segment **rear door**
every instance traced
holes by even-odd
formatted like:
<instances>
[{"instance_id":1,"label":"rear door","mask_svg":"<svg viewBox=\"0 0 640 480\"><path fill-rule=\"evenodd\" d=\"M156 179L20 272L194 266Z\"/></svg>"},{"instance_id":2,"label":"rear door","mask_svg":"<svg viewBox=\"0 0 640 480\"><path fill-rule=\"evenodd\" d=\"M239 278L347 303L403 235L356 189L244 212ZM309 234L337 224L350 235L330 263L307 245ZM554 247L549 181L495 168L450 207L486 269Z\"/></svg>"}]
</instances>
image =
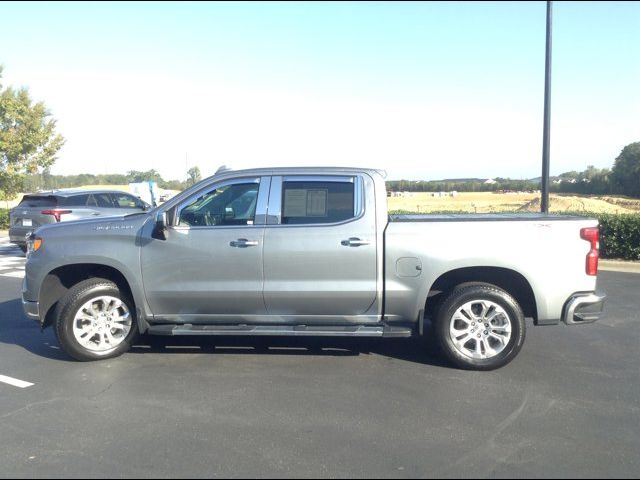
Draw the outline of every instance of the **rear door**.
<instances>
[{"instance_id":1,"label":"rear door","mask_svg":"<svg viewBox=\"0 0 640 480\"><path fill-rule=\"evenodd\" d=\"M264 298L268 313L293 322L336 323L377 321L377 252L374 202L365 202L365 186L373 193L373 182L370 177L357 175L349 176L295 176L273 176L269 204L269 211L264 243Z\"/></svg>"}]
</instances>

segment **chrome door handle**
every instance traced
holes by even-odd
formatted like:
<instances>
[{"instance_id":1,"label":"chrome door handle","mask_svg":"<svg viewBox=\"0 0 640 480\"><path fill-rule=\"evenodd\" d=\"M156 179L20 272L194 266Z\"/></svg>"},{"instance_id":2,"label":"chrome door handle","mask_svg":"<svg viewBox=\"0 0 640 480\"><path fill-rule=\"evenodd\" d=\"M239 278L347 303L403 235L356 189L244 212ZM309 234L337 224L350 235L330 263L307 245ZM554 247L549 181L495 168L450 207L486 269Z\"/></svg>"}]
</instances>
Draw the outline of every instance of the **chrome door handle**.
<instances>
[{"instance_id":1,"label":"chrome door handle","mask_svg":"<svg viewBox=\"0 0 640 480\"><path fill-rule=\"evenodd\" d=\"M256 246L260 243L258 241L250 240L244 238L240 238L240 239L233 241L232 241L228 244L232 247L240 248L244 248L252 246Z\"/></svg>"},{"instance_id":2,"label":"chrome door handle","mask_svg":"<svg viewBox=\"0 0 640 480\"><path fill-rule=\"evenodd\" d=\"M344 240L341 241L341 245L345 246L356 247L360 246L369 245L371 242L367 240L362 240L356 237L351 237L350 239Z\"/></svg>"}]
</instances>

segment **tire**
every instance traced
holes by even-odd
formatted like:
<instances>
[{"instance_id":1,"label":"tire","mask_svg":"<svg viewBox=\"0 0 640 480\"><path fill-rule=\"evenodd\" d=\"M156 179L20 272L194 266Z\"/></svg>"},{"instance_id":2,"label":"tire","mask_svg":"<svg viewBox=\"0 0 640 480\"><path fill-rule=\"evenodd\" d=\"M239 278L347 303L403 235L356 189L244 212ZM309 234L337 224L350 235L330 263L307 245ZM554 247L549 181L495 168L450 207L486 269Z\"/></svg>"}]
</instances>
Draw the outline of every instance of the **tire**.
<instances>
[{"instance_id":1,"label":"tire","mask_svg":"<svg viewBox=\"0 0 640 480\"><path fill-rule=\"evenodd\" d=\"M27 245L25 244L20 244L18 245L21 251L26 254L27 252Z\"/></svg>"},{"instance_id":2,"label":"tire","mask_svg":"<svg viewBox=\"0 0 640 480\"><path fill-rule=\"evenodd\" d=\"M514 359L524 344L526 329L523 312L516 300L505 291L491 284L474 282L456 287L441 303L437 312L435 330L439 345L446 356L454 365L462 369L487 371L502 367Z\"/></svg>"},{"instance_id":3,"label":"tire","mask_svg":"<svg viewBox=\"0 0 640 480\"><path fill-rule=\"evenodd\" d=\"M91 361L116 357L127 351L138 336L138 329L133 301L119 289L115 283L105 279L92 278L80 282L70 289L59 302L54 315L54 331L61 348L69 355L78 361Z\"/></svg>"}]
</instances>

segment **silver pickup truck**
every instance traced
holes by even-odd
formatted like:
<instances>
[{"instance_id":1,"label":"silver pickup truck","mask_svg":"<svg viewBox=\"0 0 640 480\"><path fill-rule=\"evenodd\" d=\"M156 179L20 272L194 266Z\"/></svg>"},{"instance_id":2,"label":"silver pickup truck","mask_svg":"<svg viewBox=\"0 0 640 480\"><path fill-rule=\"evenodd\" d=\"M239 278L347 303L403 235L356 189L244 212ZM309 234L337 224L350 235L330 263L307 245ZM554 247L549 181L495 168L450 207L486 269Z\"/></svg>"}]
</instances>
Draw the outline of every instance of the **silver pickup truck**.
<instances>
[{"instance_id":1,"label":"silver pickup truck","mask_svg":"<svg viewBox=\"0 0 640 480\"><path fill-rule=\"evenodd\" d=\"M596 292L599 227L594 219L537 214L463 215L388 215L384 172L371 169L339 168L283 168L219 172L155 209L119 218L92 219L42 226L31 236L22 295L25 313L44 327L52 325L63 350L78 360L93 360L117 356L128 350L140 333L162 335L258 335L381 337L407 337L434 332L444 353L455 366L486 371L508 364L524 346L526 316L536 325L587 324L600 318L605 296Z\"/></svg>"}]
</instances>

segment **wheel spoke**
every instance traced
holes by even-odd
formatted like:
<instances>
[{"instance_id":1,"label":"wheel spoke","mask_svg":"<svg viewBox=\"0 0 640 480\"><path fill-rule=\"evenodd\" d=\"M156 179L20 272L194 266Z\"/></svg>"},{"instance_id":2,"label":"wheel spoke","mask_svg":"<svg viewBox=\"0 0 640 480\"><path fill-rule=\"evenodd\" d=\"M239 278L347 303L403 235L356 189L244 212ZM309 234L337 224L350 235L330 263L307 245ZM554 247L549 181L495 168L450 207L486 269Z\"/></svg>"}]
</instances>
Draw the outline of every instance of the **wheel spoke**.
<instances>
[{"instance_id":1,"label":"wheel spoke","mask_svg":"<svg viewBox=\"0 0 640 480\"><path fill-rule=\"evenodd\" d=\"M81 338L86 339L90 339L94 336L96 332L95 328L91 327L90 329L86 330L82 333Z\"/></svg>"},{"instance_id":2,"label":"wheel spoke","mask_svg":"<svg viewBox=\"0 0 640 480\"><path fill-rule=\"evenodd\" d=\"M465 307L462 307L459 311L461 317L468 319L469 321L470 322L475 316L471 310L470 307L468 311Z\"/></svg>"},{"instance_id":3,"label":"wheel spoke","mask_svg":"<svg viewBox=\"0 0 640 480\"><path fill-rule=\"evenodd\" d=\"M456 313L453 318L454 321L458 320L463 322L468 325L470 325L472 320L463 315Z\"/></svg>"},{"instance_id":4,"label":"wheel spoke","mask_svg":"<svg viewBox=\"0 0 640 480\"><path fill-rule=\"evenodd\" d=\"M462 347L468 342L471 337L472 336L468 333L467 333L461 338L456 338L454 341L461 347Z\"/></svg>"},{"instance_id":5,"label":"wheel spoke","mask_svg":"<svg viewBox=\"0 0 640 480\"><path fill-rule=\"evenodd\" d=\"M116 299L114 299L109 305L108 309L107 310L108 313L111 313L118 310L122 304L122 302Z\"/></svg>"},{"instance_id":6,"label":"wheel spoke","mask_svg":"<svg viewBox=\"0 0 640 480\"><path fill-rule=\"evenodd\" d=\"M109 329L106 329L104 333L105 338L108 342L112 346L119 342L117 340L116 338L115 338Z\"/></svg>"},{"instance_id":7,"label":"wheel spoke","mask_svg":"<svg viewBox=\"0 0 640 480\"><path fill-rule=\"evenodd\" d=\"M486 315L489 310L490 306L487 306L487 303L483 301L482 301L478 303L482 306L482 310L480 314L480 315L477 316L483 319L484 319Z\"/></svg>"},{"instance_id":8,"label":"wheel spoke","mask_svg":"<svg viewBox=\"0 0 640 480\"><path fill-rule=\"evenodd\" d=\"M480 339L476 338L475 339L475 354L480 357L482 357L481 343Z\"/></svg>"},{"instance_id":9,"label":"wheel spoke","mask_svg":"<svg viewBox=\"0 0 640 480\"><path fill-rule=\"evenodd\" d=\"M511 327L510 323L507 323L503 325L491 325L491 330L495 332L495 331L499 332L510 333L511 331Z\"/></svg>"}]
</instances>

